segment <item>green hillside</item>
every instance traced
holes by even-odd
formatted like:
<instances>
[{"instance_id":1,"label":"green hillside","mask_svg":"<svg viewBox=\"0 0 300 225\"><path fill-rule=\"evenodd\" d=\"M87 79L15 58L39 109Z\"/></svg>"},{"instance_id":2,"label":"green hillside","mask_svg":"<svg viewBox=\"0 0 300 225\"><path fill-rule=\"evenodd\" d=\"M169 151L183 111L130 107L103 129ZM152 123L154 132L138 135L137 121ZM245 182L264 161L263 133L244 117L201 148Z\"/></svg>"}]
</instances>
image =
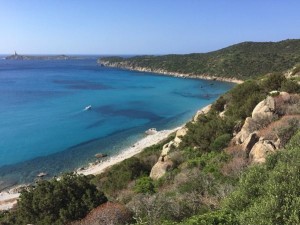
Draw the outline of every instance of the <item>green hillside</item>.
<instances>
[{"instance_id":1,"label":"green hillside","mask_svg":"<svg viewBox=\"0 0 300 225\"><path fill-rule=\"evenodd\" d=\"M197 53L182 55L174 55L176 54L159 56L137 56L129 58L115 57L105 57L98 60L99 63L108 66L130 69L137 69L137 67L146 68L153 71L162 70L169 72L174 72L192 75L203 75L230 78L235 78L243 80L253 77L266 74L272 72L281 72L290 68L300 61L300 39L292 39L278 42L245 42L227 47L219 50L207 53Z\"/></svg>"}]
</instances>

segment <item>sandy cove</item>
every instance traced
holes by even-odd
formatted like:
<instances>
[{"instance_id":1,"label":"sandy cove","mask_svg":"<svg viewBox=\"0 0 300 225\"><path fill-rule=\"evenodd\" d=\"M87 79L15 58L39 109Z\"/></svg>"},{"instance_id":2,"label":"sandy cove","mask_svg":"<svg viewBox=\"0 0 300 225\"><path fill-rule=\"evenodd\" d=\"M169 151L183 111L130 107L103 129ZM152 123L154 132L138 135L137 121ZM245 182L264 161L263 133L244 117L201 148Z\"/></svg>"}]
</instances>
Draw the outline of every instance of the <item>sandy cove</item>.
<instances>
[{"instance_id":1,"label":"sandy cove","mask_svg":"<svg viewBox=\"0 0 300 225\"><path fill-rule=\"evenodd\" d=\"M170 134L176 131L182 127L177 127L177 128L170 130L163 130L151 135L149 135L144 138L140 140L130 147L123 150L118 154L98 164L94 165L82 170L78 170L77 173L79 174L88 175L92 174L95 175L99 174L103 172L108 168L126 159L130 158L135 155L139 153L144 149L158 143L163 140L167 138Z\"/></svg>"},{"instance_id":2,"label":"sandy cove","mask_svg":"<svg viewBox=\"0 0 300 225\"><path fill-rule=\"evenodd\" d=\"M141 152L146 148L158 143L166 138L172 133L183 127L178 127L170 130L163 130L151 135L145 137L138 141L130 147L124 149L120 151L117 155L110 157L102 162L95 165L90 166L84 169L78 169L76 172L83 175L96 175L102 173L107 169L112 166ZM0 210L7 210L13 207L14 204L16 204L20 194L18 191L20 187L28 185L20 185L7 190L9 191L4 191L0 192ZM205 114L210 110L211 104L199 109L192 120L194 120L200 114Z\"/></svg>"}]
</instances>

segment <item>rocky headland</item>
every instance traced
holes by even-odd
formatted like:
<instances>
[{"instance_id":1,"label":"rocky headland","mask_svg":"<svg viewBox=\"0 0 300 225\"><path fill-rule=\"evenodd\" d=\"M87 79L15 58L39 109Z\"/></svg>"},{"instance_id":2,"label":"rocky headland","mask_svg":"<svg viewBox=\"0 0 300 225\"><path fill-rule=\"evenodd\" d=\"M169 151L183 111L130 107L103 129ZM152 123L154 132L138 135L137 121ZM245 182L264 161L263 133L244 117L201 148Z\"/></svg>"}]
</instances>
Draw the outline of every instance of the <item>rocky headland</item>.
<instances>
[{"instance_id":1,"label":"rocky headland","mask_svg":"<svg viewBox=\"0 0 300 225\"><path fill-rule=\"evenodd\" d=\"M230 78L214 76L207 74L201 74L181 73L175 72L162 69L154 69L149 67L145 67L135 66L135 65L131 63L126 61L118 62L111 62L108 60L98 59L97 63L101 66L116 68L118 68L128 70L141 72L154 73L169 76L185 78L203 79L208 80L215 80L229 82L237 83L238 84L243 82L244 81L234 78Z\"/></svg>"},{"instance_id":2,"label":"rocky headland","mask_svg":"<svg viewBox=\"0 0 300 225\"><path fill-rule=\"evenodd\" d=\"M80 59L79 57L71 56L63 55L65 54L59 55L23 55L17 54L15 51L15 54L8 56L3 59L8 60L67 60L76 59Z\"/></svg>"}]
</instances>

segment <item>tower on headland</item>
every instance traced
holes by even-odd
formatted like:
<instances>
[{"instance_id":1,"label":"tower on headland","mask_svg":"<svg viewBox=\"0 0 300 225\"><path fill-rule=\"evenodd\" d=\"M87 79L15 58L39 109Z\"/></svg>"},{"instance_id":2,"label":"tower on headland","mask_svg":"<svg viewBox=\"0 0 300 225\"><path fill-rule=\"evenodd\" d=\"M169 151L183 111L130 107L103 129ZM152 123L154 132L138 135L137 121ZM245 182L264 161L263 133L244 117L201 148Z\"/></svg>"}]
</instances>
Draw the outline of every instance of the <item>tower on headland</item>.
<instances>
[{"instance_id":1,"label":"tower on headland","mask_svg":"<svg viewBox=\"0 0 300 225\"><path fill-rule=\"evenodd\" d=\"M17 54L15 50L14 53L15 51L14 55L17 56Z\"/></svg>"}]
</instances>

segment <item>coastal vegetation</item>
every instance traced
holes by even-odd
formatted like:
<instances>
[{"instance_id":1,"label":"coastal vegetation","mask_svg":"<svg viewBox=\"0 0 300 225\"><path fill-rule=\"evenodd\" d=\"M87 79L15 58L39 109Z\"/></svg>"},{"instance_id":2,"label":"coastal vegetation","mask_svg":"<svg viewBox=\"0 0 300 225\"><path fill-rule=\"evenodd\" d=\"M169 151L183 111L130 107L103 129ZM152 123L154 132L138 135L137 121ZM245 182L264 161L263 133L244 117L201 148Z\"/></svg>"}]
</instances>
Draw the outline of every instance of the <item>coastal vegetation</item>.
<instances>
[{"instance_id":1,"label":"coastal vegetation","mask_svg":"<svg viewBox=\"0 0 300 225\"><path fill-rule=\"evenodd\" d=\"M269 224L279 225L286 224L300 224L300 219L299 210L300 204L299 199L300 191L299 163L300 157L300 130L293 137L285 148L278 152L268 157L266 163L253 166L244 172L241 176L234 192L224 199L219 210L200 215L194 216L180 223L164 223L167 224L197 225L214 224L232 225L247 224L258 224L256 225Z\"/></svg>"},{"instance_id":2,"label":"coastal vegetation","mask_svg":"<svg viewBox=\"0 0 300 225\"><path fill-rule=\"evenodd\" d=\"M244 80L273 72L282 72L292 67L300 61L300 39L292 39L278 42L245 42L227 47L216 51L205 53L197 53L182 55L171 54L173 55L154 56L150 55L130 57L106 57L100 58L98 62L103 65L128 69L154 72L182 74L186 76L199 76L221 78L232 78Z\"/></svg>"},{"instance_id":3,"label":"coastal vegetation","mask_svg":"<svg viewBox=\"0 0 300 225\"><path fill-rule=\"evenodd\" d=\"M107 202L107 199L103 193L98 190L95 185L91 184L91 177L71 174L64 174L59 180L54 178L48 181L43 180L37 183L36 186L31 187L27 190L23 190L20 197L17 208L10 213L5 213L1 215L0 224L32 224L47 225L52 224L54 225L65 224L71 221L85 217L89 211L103 203Z\"/></svg>"}]
</instances>

